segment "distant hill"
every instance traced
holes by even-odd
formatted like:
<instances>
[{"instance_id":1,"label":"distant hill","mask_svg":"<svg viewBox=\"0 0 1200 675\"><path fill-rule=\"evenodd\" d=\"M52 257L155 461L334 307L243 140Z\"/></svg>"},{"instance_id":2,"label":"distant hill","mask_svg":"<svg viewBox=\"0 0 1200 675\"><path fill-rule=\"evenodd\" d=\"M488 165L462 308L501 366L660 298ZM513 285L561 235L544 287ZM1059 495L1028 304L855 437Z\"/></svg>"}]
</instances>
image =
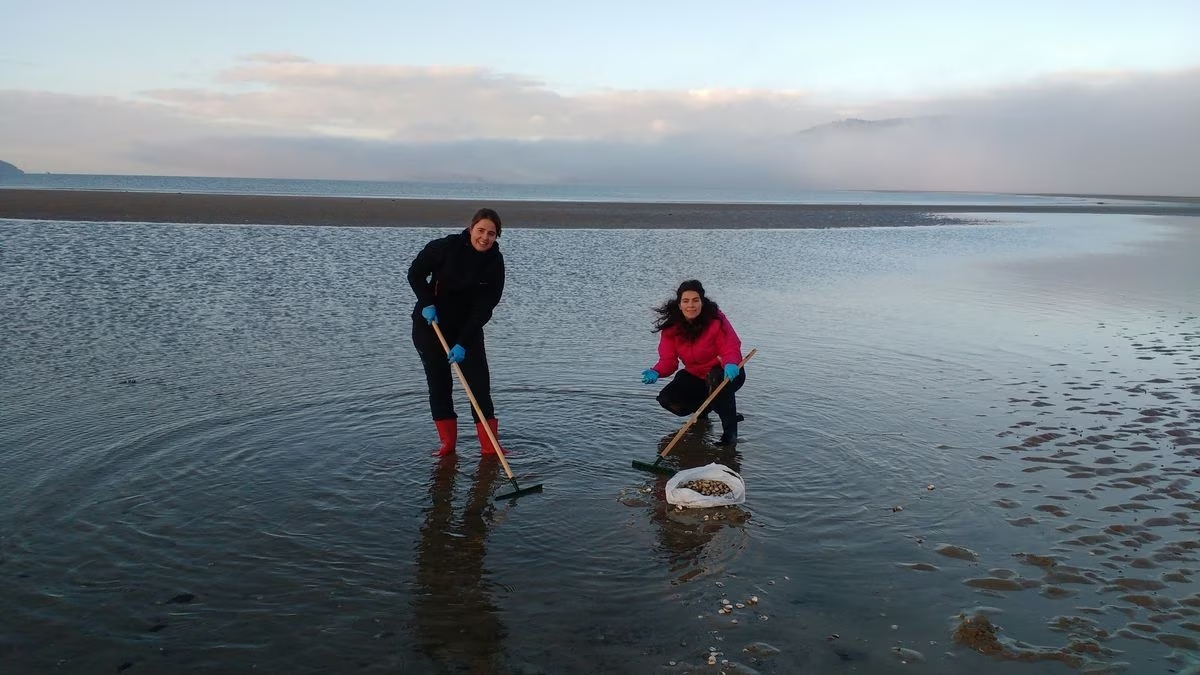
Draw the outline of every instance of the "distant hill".
<instances>
[{"instance_id":1,"label":"distant hill","mask_svg":"<svg viewBox=\"0 0 1200 675\"><path fill-rule=\"evenodd\" d=\"M867 132L900 127L926 124L939 121L942 117L919 117L917 118L890 118L878 120L871 120L856 118L848 118L812 127L799 132L798 136L836 132Z\"/></svg>"},{"instance_id":2,"label":"distant hill","mask_svg":"<svg viewBox=\"0 0 1200 675\"><path fill-rule=\"evenodd\" d=\"M25 172L14 165L10 163L0 160L0 178L12 177L24 175Z\"/></svg>"}]
</instances>

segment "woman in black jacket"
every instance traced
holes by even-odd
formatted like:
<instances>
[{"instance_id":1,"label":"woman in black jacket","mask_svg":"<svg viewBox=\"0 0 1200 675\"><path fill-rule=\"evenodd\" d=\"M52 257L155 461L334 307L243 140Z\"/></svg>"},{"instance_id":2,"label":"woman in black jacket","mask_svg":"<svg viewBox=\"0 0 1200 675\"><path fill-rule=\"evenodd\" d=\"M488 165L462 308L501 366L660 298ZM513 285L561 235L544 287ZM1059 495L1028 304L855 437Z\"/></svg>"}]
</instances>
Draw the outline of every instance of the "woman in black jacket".
<instances>
[{"instance_id":1,"label":"woman in black jacket","mask_svg":"<svg viewBox=\"0 0 1200 675\"><path fill-rule=\"evenodd\" d=\"M498 439L498 426L490 393L490 376L485 349L483 327L489 320L502 295L505 275L504 261L497 242L502 226L498 212L485 207L475 213L469 226L461 232L430 241L411 263L407 277L417 299L413 312L413 342L421 359L428 383L430 408L441 443L433 456L444 456L454 453L457 439L457 419L452 400L451 363L458 363L486 420L480 420L472 407L472 413L483 455L496 453L482 424L488 424ZM431 326L435 320L451 348L448 357Z\"/></svg>"}]
</instances>

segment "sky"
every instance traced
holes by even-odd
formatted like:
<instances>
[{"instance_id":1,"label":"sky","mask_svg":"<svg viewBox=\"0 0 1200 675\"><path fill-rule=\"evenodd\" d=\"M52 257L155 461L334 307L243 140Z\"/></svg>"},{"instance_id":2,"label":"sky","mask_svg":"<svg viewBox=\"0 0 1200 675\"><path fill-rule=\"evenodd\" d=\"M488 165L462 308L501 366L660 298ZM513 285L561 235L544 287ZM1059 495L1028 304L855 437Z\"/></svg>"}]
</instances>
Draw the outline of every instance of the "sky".
<instances>
[{"instance_id":1,"label":"sky","mask_svg":"<svg viewBox=\"0 0 1200 675\"><path fill-rule=\"evenodd\" d=\"M1127 2L1056 0L858 2L613 0L604 3L344 0L327 2L261 0L145 1L0 0L0 158L30 172L545 183L1200 195L1200 3L1193 0Z\"/></svg>"}]
</instances>

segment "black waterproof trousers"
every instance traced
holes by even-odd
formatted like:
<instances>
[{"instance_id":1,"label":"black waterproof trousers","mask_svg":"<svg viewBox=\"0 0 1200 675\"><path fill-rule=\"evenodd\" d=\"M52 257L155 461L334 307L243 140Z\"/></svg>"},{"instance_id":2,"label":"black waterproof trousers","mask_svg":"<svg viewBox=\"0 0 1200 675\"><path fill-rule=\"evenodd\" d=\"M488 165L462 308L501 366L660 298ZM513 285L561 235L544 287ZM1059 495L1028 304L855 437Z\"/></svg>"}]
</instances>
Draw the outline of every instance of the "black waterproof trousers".
<instances>
[{"instance_id":1,"label":"black waterproof trousers","mask_svg":"<svg viewBox=\"0 0 1200 675\"><path fill-rule=\"evenodd\" d=\"M452 397L453 377L447 355L432 328L423 318L418 317L413 320L412 339L422 362L428 386L430 411L434 420L457 419ZM461 344L465 350L465 358L459 365L485 418L494 418L494 407L490 391L490 374L482 331L476 331L477 337ZM471 411L472 420L480 422L472 406ZM448 333L445 326L441 326L444 335Z\"/></svg>"},{"instance_id":2,"label":"black waterproof trousers","mask_svg":"<svg viewBox=\"0 0 1200 675\"><path fill-rule=\"evenodd\" d=\"M678 416L688 416L696 412L712 391L723 380L723 369L719 366L714 366L706 379L701 379L684 370L679 370L656 397L662 407ZM737 424L740 418L737 411L736 393L745 383L746 373L743 367L738 376L724 386L721 392L702 414L707 414L710 410L716 413L723 425L722 442L732 442L736 440L737 432Z\"/></svg>"}]
</instances>

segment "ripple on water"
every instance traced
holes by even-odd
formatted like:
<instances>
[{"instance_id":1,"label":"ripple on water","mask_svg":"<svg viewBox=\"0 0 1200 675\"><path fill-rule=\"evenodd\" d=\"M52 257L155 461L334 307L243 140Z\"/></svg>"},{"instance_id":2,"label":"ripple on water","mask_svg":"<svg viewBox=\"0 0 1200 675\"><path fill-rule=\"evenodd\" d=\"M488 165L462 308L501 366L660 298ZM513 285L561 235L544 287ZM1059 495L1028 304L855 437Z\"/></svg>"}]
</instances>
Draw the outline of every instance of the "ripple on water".
<instances>
[{"instance_id":1,"label":"ripple on water","mask_svg":"<svg viewBox=\"0 0 1200 675\"><path fill-rule=\"evenodd\" d=\"M1034 286L991 285L996 251L1029 253L1029 237L1059 236L1060 229L986 225L905 233L884 227L842 233L512 231L513 292L489 329L501 432L519 482L545 482L545 493L512 502L493 502L509 486L495 460L481 460L461 395L459 454L441 463L427 458L434 443L419 363L407 342L407 287L395 261L410 259L433 229L80 226L44 223L6 227L4 278L7 341L0 366L20 365L25 375L3 400L18 419L0 435L20 442L0 480L13 529L0 537L0 551L16 609L1 622L18 638L9 653L67 660L62 668L101 673L157 657L157 646L185 639L188 649L168 651L183 668L268 662L276 670L344 670L350 653L356 667L392 672L443 670L609 672L706 669L710 646L732 667L778 672L870 670L922 652L935 672L951 658L923 645L957 634L942 618L983 597L1007 611L995 614L994 653L956 657L978 672L1002 672L989 659L1039 660L1075 654L1088 669L1151 661L1188 645L1170 636L1195 634L1196 504L1196 317L1144 314L1092 329L1092 305ZM760 351L738 403L747 415L736 451L715 449L716 424L698 425L669 458L674 468L718 460L738 467L749 487L744 515L717 519L665 509L659 479L630 469L630 459L652 459L683 423L660 409L636 375L653 353L649 306L712 250L731 252L712 289ZM1114 637L1100 649L1095 627L1069 620L1072 606ZM1122 588L1121 578L1160 580L1166 589ZM935 552L925 541L952 542L966 557ZM650 267L614 264L632 255L664 261ZM1036 648L1051 614L1067 620ZM781 647L778 654L740 649L759 642ZM1027 553L1018 571L1004 569L1014 552ZM279 630L298 616L305 630ZM922 265L950 261L927 276Z\"/></svg>"},{"instance_id":2,"label":"ripple on water","mask_svg":"<svg viewBox=\"0 0 1200 675\"><path fill-rule=\"evenodd\" d=\"M1097 607L1079 609L1094 617L1060 616L1050 622L1053 629L1075 636L1063 649L1039 648L1031 652L1010 649L994 624L964 617L955 636L976 650L1004 659L1062 658L1069 666L1102 669L1119 665L1117 647L1104 645L1113 640L1151 641L1177 650L1197 650L1188 618L1198 605L1194 567L1197 561L1192 514L1196 511L1195 475L1188 461L1170 461L1187 457L1188 445L1161 441L1191 438L1191 430L1174 424L1186 411L1156 403L1181 399L1192 393L1177 386L1172 392L1151 387L1172 387L1174 378L1148 378L1140 372L1111 369L1107 378L1091 380L1086 386L1048 381L1049 389L1090 392L1082 401L1094 404L1056 413L1059 422L1039 415L1038 432L1005 449L1022 461L1037 463L1037 474L1050 477L1022 492L1072 504L1071 510L1037 499L1029 506L1008 498L995 499L991 504L1007 511L1027 509L1030 514L1006 520L1013 526L1027 528L1040 524L1034 513L1066 521L1055 530L1072 536L1053 547L1054 554L1030 551L1014 554L1022 563L1042 570L1041 593L1047 600L1100 601ZM1026 588L1019 577L994 573L989 576L968 578L963 583L984 592L1012 592ZM1014 415L1035 415L1031 398L1013 397L1008 400ZM1063 479L1089 484L1054 495L1055 472ZM1107 421L1095 426L1074 415L1097 415ZM1034 425L1028 419L1012 424L1009 434ZM1177 344L1179 351L1195 351L1195 342ZM1157 570L1153 577L1130 574L1136 570ZM1196 335L1193 317L1184 336ZM1092 505L1072 499L1072 494L1088 497ZM1149 461L1130 461L1137 455L1152 455ZM1194 364L1184 377L1196 377ZM1039 381L1036 374L1021 384Z\"/></svg>"}]
</instances>

